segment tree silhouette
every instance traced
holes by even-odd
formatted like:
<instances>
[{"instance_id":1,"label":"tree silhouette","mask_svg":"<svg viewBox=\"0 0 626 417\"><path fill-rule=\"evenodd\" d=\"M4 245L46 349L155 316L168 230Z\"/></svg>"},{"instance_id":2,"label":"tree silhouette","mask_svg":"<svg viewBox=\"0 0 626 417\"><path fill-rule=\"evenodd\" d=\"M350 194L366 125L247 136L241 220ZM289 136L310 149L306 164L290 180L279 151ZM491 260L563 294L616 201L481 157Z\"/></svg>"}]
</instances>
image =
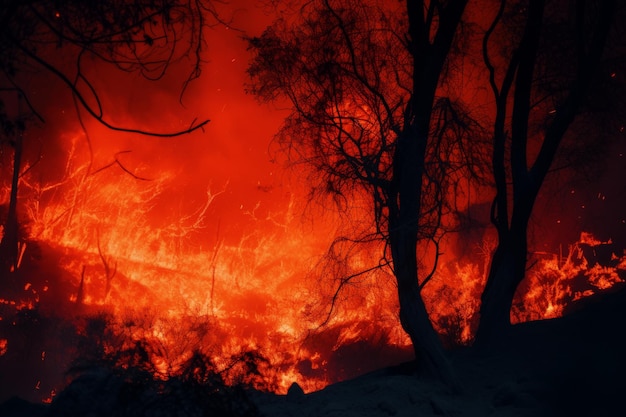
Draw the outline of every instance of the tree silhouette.
<instances>
[{"instance_id":1,"label":"tree silhouette","mask_svg":"<svg viewBox=\"0 0 626 417\"><path fill-rule=\"evenodd\" d=\"M598 80L598 71L616 11L616 1L585 2L581 0L569 9L565 3L548 4L544 1L501 3L483 41L483 58L489 73L489 82L495 101L492 166L496 189L496 194L492 207L491 220L498 232L498 245L492 258L487 284L482 297L481 316L477 339L481 341L489 341L505 335L510 323L510 310L516 289L525 276L528 252L527 231L534 204L566 134L588 101L591 86ZM492 36L503 26L507 27L509 44L501 46L492 57Z\"/></svg>"},{"instance_id":2,"label":"tree silhouette","mask_svg":"<svg viewBox=\"0 0 626 417\"><path fill-rule=\"evenodd\" d=\"M476 161L465 156L472 154L470 147L479 145L478 126L461 107L459 98L441 86L453 71L451 55L467 1L387 3L325 0L307 3L300 11L301 19L295 25L283 20L277 21L260 36L249 40L254 57L249 70L252 80L251 92L266 100L288 98L292 111L275 139L292 161L307 164L313 168L314 193L333 196L341 202L353 195L368 195L372 205L375 231L371 235L352 237L369 241L376 238L386 243L381 265L389 265L395 277L400 308L400 321L411 340L421 367L451 385L457 386L454 373L430 320L420 292L430 275L421 276L418 258L420 242L428 241L436 247L443 232L442 219L447 209L447 196L456 179L463 175L470 175Z\"/></svg>"},{"instance_id":3,"label":"tree silhouette","mask_svg":"<svg viewBox=\"0 0 626 417\"><path fill-rule=\"evenodd\" d=\"M13 150L13 173L9 205L6 215L0 249L1 269L5 273L16 269L18 260L18 241L17 190L21 173L22 134L28 122L45 122L41 113L32 103L27 91L28 81L25 75L40 72L53 75L71 91L81 124L80 109L101 124L112 130L161 137L174 137L201 129L209 120L191 121L189 127L178 131L166 132L152 131L117 125L107 119L100 95L86 71L86 67L99 63L113 64L121 71L138 73L150 80L160 80L172 64L184 60L190 61L190 70L183 82L182 94L189 83L200 75L202 61L201 54L205 43L203 31L209 23L217 21L218 17L210 2L203 0L157 0L139 1L115 0L99 2L37 0L31 1L10 0L4 2L0 15L0 146Z\"/></svg>"}]
</instances>

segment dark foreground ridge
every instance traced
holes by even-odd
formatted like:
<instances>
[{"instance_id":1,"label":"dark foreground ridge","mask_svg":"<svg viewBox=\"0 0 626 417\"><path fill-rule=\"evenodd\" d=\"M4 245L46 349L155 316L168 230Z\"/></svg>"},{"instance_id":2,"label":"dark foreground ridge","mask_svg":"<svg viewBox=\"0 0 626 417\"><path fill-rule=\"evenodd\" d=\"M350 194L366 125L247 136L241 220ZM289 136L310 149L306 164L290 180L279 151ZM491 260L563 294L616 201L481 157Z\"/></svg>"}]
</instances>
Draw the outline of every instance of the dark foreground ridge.
<instances>
[{"instance_id":1,"label":"dark foreground ridge","mask_svg":"<svg viewBox=\"0 0 626 417\"><path fill-rule=\"evenodd\" d=\"M304 394L295 388L286 396L248 391L244 402L251 400L257 407L226 407L239 415L257 415L276 417L461 416L571 416L626 416L626 401L622 399L626 388L626 339L623 328L626 322L626 291L622 289L612 294L594 297L574 312L562 318L521 324L514 327L510 335L489 349L466 349L452 353L454 364L464 384L464 393L454 395L435 382L414 376L409 365L382 369L352 380L334 384L318 392ZM172 398L156 398L150 395L120 395L119 385L108 385L95 376L77 380L56 398L52 405L33 404L18 398L11 398L0 405L0 417L103 416L214 416L187 402L196 400L180 392ZM243 396L232 397L235 402L243 401ZM155 408L155 404L168 405Z\"/></svg>"}]
</instances>

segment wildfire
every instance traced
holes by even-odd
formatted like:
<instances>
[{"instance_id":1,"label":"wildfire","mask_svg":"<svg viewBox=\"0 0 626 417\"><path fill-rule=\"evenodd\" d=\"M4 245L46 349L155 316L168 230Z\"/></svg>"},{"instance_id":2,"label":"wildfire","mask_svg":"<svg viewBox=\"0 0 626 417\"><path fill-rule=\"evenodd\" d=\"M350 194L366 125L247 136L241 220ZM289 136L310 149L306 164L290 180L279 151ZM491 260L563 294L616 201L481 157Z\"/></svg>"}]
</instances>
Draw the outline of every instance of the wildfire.
<instances>
[{"instance_id":1,"label":"wildfire","mask_svg":"<svg viewBox=\"0 0 626 417\"><path fill-rule=\"evenodd\" d=\"M22 298L0 300L3 306L17 310L36 309L44 293L49 298L59 293L55 286L69 289L63 296L82 337L99 341L105 354L135 349L138 343L147 351L155 373L165 377L174 374L199 350L236 382L242 379L258 388L283 393L296 381L305 391L317 390L332 382L372 369L390 358L408 357L409 340L398 325L395 287L382 267L353 280L338 295L337 306L328 320L328 304L319 300L335 292L335 281L311 283L308 277L328 241L303 229L293 213L292 200L283 212L260 214L259 206L241 213L258 226L233 242L213 232L216 222L212 208L228 191L229 183L216 191L208 185L206 192L175 211L165 209L176 175L166 172L158 178L146 180L122 170L96 170L80 162L75 138L63 179L49 184L32 175L24 175L21 181L22 211L29 236L21 244L22 265L38 257L53 256L63 272L60 281L24 282ZM514 323L562 316L573 302L623 282L626 274L626 255L612 252L612 241L602 241L585 231L577 242L570 245L566 254L537 254L524 284L519 291L510 317ZM491 248L486 245L472 260L444 262L423 292L435 326L449 345L469 344L473 339ZM367 269L370 261L369 251L345 264L343 274ZM7 339L0 339L0 357L11 348ZM251 357L258 361L253 372L243 366ZM335 232L330 224L318 233L325 238ZM381 361L372 360L365 364L358 358L371 357L376 351ZM49 349L41 351L41 361L49 357Z\"/></svg>"},{"instance_id":2,"label":"wildfire","mask_svg":"<svg viewBox=\"0 0 626 417\"><path fill-rule=\"evenodd\" d=\"M555 254L545 254L543 258L539 259L529 272L525 285L519 287L517 298L517 303L511 314L511 321L515 323L532 320L538 320L558 317L563 315L566 310L573 302L608 289L626 280L626 253L618 254L614 252L612 241L601 241L590 232L581 232L580 239L570 246L565 257Z\"/></svg>"}]
</instances>

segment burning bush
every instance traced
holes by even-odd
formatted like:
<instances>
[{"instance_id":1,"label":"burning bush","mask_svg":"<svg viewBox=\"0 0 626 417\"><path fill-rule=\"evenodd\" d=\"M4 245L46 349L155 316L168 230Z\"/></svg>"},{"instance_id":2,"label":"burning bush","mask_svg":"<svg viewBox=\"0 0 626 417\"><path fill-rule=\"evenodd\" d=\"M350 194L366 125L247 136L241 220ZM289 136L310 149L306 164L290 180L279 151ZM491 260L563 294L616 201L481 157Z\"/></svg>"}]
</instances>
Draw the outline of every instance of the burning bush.
<instances>
[{"instance_id":1,"label":"burning bush","mask_svg":"<svg viewBox=\"0 0 626 417\"><path fill-rule=\"evenodd\" d=\"M69 373L73 381L56 397L51 406L48 416L203 416L207 415L244 417L258 415L256 408L248 398L244 384L230 384L238 376L237 370L242 371L240 382L248 376L261 358L247 352L225 369L220 369L209 355L196 349L192 351L184 362L177 364L167 363L167 350L155 340L150 340L141 336L137 338L128 333L119 332L110 316L99 314L86 320L79 345L81 353Z\"/></svg>"},{"instance_id":2,"label":"burning bush","mask_svg":"<svg viewBox=\"0 0 626 417\"><path fill-rule=\"evenodd\" d=\"M207 415L226 416L258 416L257 410L242 388L227 386L220 374L207 356L196 353L179 375L173 376L163 380L148 371L149 361L136 361L133 366L124 367L120 366L107 368L97 367L82 372L53 402L48 416L174 416L203 416ZM146 352L142 346L138 345L134 352L125 352L135 359L143 359Z\"/></svg>"}]
</instances>

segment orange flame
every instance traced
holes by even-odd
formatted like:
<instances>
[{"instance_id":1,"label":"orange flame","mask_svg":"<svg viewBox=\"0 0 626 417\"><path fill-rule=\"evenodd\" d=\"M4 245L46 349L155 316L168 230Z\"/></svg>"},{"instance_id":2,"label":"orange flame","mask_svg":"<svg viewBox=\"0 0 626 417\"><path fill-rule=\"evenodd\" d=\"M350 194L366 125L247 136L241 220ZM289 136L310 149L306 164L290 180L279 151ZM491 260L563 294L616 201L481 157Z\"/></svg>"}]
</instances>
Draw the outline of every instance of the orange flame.
<instances>
[{"instance_id":1,"label":"orange flame","mask_svg":"<svg viewBox=\"0 0 626 417\"><path fill-rule=\"evenodd\" d=\"M208 230L214 228L213 207L229 190L228 184L216 191L208 185L204 196L173 211L167 201L176 176L169 172L147 182L125 172L93 171L88 164L79 164L76 137L63 180L45 184L26 174L21 180L22 204L30 230L30 239L53 249L73 291L64 297L81 312L105 311L113 316L108 324L122 339L105 347L110 351L126 348L136 340L149 341L155 370L164 377L175 373L195 351L203 351L222 369L233 368L233 358L245 351L256 352L267 361L260 376L249 376L248 382L259 388L284 393L294 381L308 392L352 375L345 367L359 349L394 349L395 354L408 349L409 341L398 324L395 288L387 272L377 269L350 282L340 295L339 304L324 328L317 327L329 310L327 304L320 302L319 295L329 295L328 283L311 283L306 277L316 262L334 225L329 224L315 235L295 219L292 197L284 211L258 215L258 207L240 213L258 225L258 230L249 230L238 242L219 237L207 238ZM517 294L511 316L513 323L562 316L570 303L623 282L626 263L625 254L611 253L609 265L591 260L596 252L611 247L611 241L602 242L586 231L570 248L566 257L549 254L535 254L538 258ZM469 344L473 339L491 246L484 242L479 262L445 261L423 291L435 326L451 344ZM30 294L27 301L0 300L17 308L33 308L40 298L34 285L28 281L22 289ZM364 253L343 266L348 272L367 269L370 253ZM0 355L7 352L7 339L0 340ZM33 248L23 243L22 258ZM363 364L354 368L364 372Z\"/></svg>"}]
</instances>

